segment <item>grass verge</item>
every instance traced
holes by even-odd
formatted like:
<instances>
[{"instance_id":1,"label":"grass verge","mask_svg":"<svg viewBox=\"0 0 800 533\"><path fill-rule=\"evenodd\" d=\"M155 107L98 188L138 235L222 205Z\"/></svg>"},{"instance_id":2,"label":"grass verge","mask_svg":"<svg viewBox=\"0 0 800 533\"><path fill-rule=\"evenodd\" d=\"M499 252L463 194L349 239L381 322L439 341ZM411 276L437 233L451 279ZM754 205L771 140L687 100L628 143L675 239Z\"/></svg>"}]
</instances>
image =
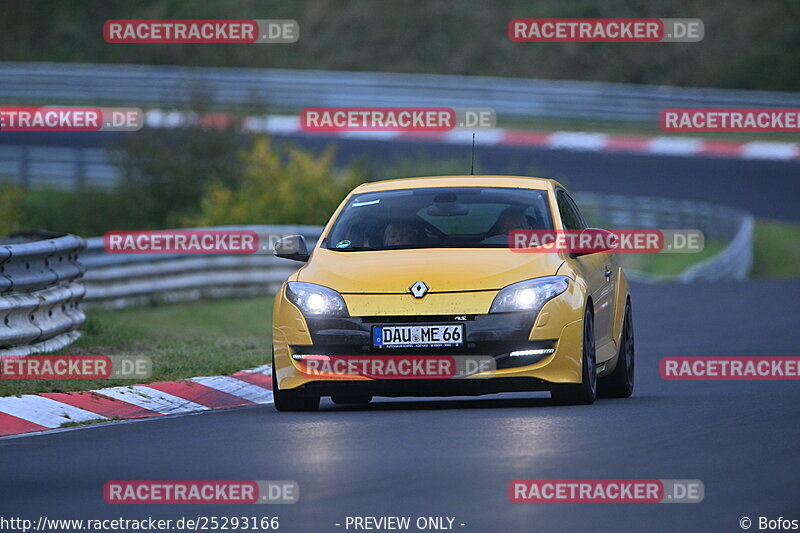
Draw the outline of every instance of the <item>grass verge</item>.
<instances>
[{"instance_id":1,"label":"grass verge","mask_svg":"<svg viewBox=\"0 0 800 533\"><path fill-rule=\"evenodd\" d=\"M697 253L630 253L618 255L621 264L624 269L633 269L656 275L677 275L689 267L713 256L721 251L726 243L712 241L705 243L703 250Z\"/></svg>"},{"instance_id":2,"label":"grass verge","mask_svg":"<svg viewBox=\"0 0 800 533\"><path fill-rule=\"evenodd\" d=\"M269 363L271 341L272 297L254 298L196 302L181 304L171 304L107 312L97 310L88 313L88 319L83 329L83 335L77 342L56 354L75 355L142 355L151 357L153 362L153 375L148 381L172 380L207 375L223 375ZM80 391L115 386L136 384L142 380L107 380L0 380L0 397L32 393Z\"/></svg>"},{"instance_id":3,"label":"grass verge","mask_svg":"<svg viewBox=\"0 0 800 533\"><path fill-rule=\"evenodd\" d=\"M148 381L172 380L204 375L222 375L268 363L271 343L272 297L208 301L171 305L162 305L109 312L98 311L90 312L80 340L57 354L74 355L146 355L153 359L153 375ZM800 278L800 224L758 219L755 229L753 278ZM700 254L620 254L623 267L641 270L654 274L677 274L689 266L710 257L722 249L722 243L710 242ZM66 392L135 384L135 380L0 380L0 396L47 392Z\"/></svg>"},{"instance_id":4,"label":"grass verge","mask_svg":"<svg viewBox=\"0 0 800 533\"><path fill-rule=\"evenodd\" d=\"M754 228L753 266L750 277L759 278L784 279L800 278L800 223L758 219ZM658 275L673 275L696 263L704 260L721 251L725 243L715 242L707 242L703 251L697 254L620 254L620 261L624 268L631 268Z\"/></svg>"},{"instance_id":5,"label":"grass verge","mask_svg":"<svg viewBox=\"0 0 800 533\"><path fill-rule=\"evenodd\" d=\"M755 226L754 265L752 277L784 279L800 277L800 224L791 222L782 222L758 219Z\"/></svg>"},{"instance_id":6,"label":"grass verge","mask_svg":"<svg viewBox=\"0 0 800 533\"><path fill-rule=\"evenodd\" d=\"M74 427L88 425L98 424L108 422L114 420L122 420L118 417L112 417L108 419L104 418L100 418L83 421L70 421L62 423L59 427L64 428Z\"/></svg>"}]
</instances>

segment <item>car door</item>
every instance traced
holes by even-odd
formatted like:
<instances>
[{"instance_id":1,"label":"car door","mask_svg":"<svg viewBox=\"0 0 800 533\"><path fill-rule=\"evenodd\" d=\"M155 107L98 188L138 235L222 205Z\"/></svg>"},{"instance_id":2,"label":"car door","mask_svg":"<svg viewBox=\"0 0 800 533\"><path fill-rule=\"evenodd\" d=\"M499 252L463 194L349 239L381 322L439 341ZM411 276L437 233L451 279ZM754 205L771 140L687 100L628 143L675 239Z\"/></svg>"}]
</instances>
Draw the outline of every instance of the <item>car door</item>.
<instances>
[{"instance_id":1,"label":"car door","mask_svg":"<svg viewBox=\"0 0 800 533\"><path fill-rule=\"evenodd\" d=\"M584 278L588 283L593 302L596 345L600 349L612 340L612 332L614 311L613 306L617 274L614 265L613 254L606 252L598 252L570 259L574 267ZM561 216L564 229L577 231L588 228L585 221L573 199L562 189L558 189L557 194L557 203Z\"/></svg>"}]
</instances>

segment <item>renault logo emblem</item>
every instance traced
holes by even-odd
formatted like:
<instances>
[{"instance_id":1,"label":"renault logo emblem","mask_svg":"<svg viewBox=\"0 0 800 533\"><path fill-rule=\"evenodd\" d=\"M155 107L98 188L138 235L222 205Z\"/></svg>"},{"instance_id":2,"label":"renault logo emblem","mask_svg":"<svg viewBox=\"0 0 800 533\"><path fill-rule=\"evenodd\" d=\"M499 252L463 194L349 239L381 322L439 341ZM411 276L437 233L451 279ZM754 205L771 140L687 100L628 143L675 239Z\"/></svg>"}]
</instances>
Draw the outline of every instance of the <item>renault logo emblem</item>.
<instances>
[{"instance_id":1,"label":"renault logo emblem","mask_svg":"<svg viewBox=\"0 0 800 533\"><path fill-rule=\"evenodd\" d=\"M421 298L425 296L429 289L427 285L422 281L416 281L409 289L409 290L415 298Z\"/></svg>"}]
</instances>

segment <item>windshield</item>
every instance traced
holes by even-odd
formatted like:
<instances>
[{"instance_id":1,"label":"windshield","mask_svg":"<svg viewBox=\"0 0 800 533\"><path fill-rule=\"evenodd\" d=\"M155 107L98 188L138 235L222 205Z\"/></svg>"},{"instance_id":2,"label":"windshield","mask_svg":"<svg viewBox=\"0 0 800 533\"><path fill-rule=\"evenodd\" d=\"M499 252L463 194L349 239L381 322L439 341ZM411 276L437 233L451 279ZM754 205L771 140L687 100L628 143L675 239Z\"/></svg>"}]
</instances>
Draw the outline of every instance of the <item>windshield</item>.
<instances>
[{"instance_id":1,"label":"windshield","mask_svg":"<svg viewBox=\"0 0 800 533\"><path fill-rule=\"evenodd\" d=\"M334 223L322 246L328 249L340 251L355 251L423 248L499 248L508 246L509 231L530 229L545 230L553 229L546 191L519 188L481 187L441 187L432 188L396 190L357 194L350 199Z\"/></svg>"}]
</instances>

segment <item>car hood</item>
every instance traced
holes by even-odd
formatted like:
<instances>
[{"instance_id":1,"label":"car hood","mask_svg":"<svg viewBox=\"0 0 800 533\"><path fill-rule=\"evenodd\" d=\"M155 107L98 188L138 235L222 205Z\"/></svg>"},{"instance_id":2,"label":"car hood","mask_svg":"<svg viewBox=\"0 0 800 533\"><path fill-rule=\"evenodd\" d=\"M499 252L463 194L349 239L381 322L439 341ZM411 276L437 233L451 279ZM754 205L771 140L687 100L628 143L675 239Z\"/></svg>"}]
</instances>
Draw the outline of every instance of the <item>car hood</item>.
<instances>
[{"instance_id":1,"label":"car hood","mask_svg":"<svg viewBox=\"0 0 800 533\"><path fill-rule=\"evenodd\" d=\"M466 249L430 249L340 252L317 248L310 262L299 271L296 280L324 285L345 294L372 293L406 293L411 285L422 280L429 288L429 293L487 290L497 290L515 282L543 276L555 275L564 259L557 253L517 253L504 248Z\"/></svg>"}]
</instances>

